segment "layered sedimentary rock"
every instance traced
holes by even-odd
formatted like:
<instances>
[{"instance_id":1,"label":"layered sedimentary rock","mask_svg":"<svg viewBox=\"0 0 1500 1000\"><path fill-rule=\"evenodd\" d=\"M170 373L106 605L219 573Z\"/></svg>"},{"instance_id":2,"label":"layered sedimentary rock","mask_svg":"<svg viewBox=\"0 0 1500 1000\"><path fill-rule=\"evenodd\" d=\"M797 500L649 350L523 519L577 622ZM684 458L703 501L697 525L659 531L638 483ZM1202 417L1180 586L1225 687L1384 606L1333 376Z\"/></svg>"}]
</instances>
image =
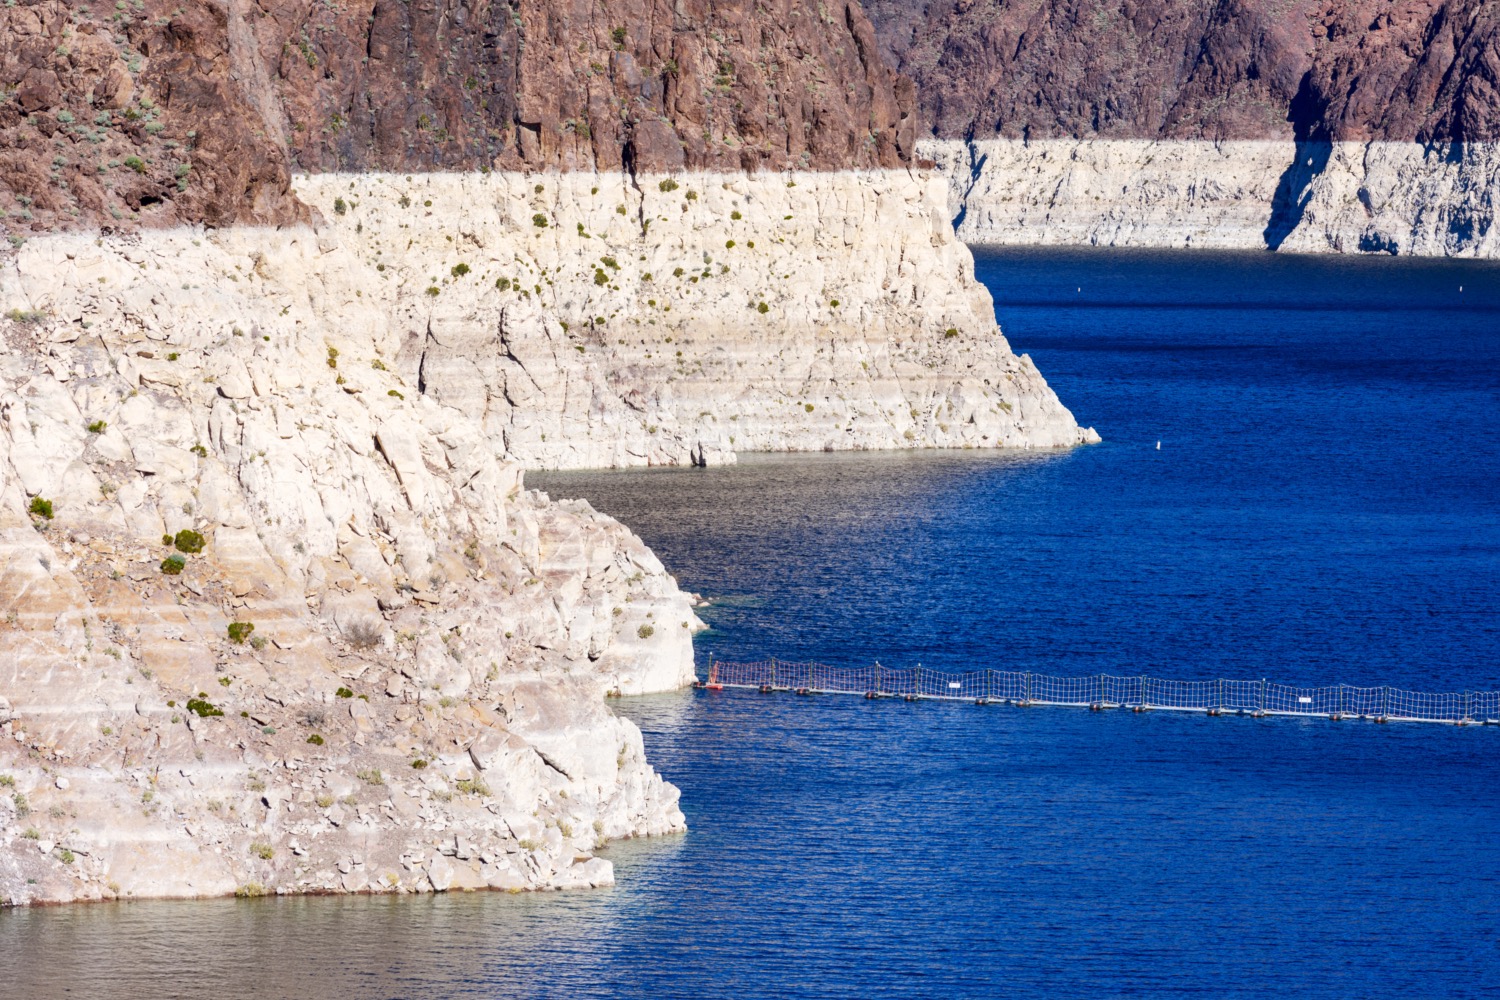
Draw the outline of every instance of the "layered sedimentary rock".
<instances>
[{"instance_id":1,"label":"layered sedimentary rock","mask_svg":"<svg viewBox=\"0 0 1500 1000\"><path fill-rule=\"evenodd\" d=\"M13 901L274 891L422 891L455 887L535 888L598 884L611 876L592 850L608 838L681 830L676 794L645 765L638 731L604 709L603 693L673 690L692 678L692 604L637 538L580 504L555 505L522 489L520 467L732 461L736 448L1063 447L1087 438L1026 359L1009 354L968 256L943 220L943 181L901 173L623 177L618 174L323 175L297 179L297 192L336 222L324 228L179 228L126 236L56 234L28 241L0 269L0 535L6 548L0 591L1 734L0 894Z\"/></svg>"},{"instance_id":2,"label":"layered sedimentary rock","mask_svg":"<svg viewBox=\"0 0 1500 1000\"><path fill-rule=\"evenodd\" d=\"M676 792L646 765L637 729L606 710L604 695L676 690L692 679L693 603L630 531L587 507L525 491L522 468L731 462L737 451L920 447L1063 447L1089 440L1025 356L1013 356L947 218L945 178L912 168L914 93L880 61L872 28L855 2L360 0L134 0L96 9L52 0L14 0L0 20L0 345L0 903L237 893L560 888L608 883L612 869L593 852L609 839L682 830Z\"/></svg>"},{"instance_id":3,"label":"layered sedimentary rock","mask_svg":"<svg viewBox=\"0 0 1500 1000\"><path fill-rule=\"evenodd\" d=\"M0 355L0 691L4 697L0 742L0 896L9 901L273 891L417 891L454 886L551 887L607 882L610 867L591 853L606 838L681 830L676 794L645 765L638 730L604 709L603 693L678 689L692 677L690 602L636 537L581 503L555 505L523 490L519 468L470 415L407 383L397 372L402 341L359 285L366 276L313 234L254 230L174 231L131 242L60 236L32 242L0 272L4 353Z\"/></svg>"},{"instance_id":4,"label":"layered sedimentary rock","mask_svg":"<svg viewBox=\"0 0 1500 1000\"><path fill-rule=\"evenodd\" d=\"M1391 142L1296 143L1263 141L1103 140L1050 140L926 141L917 148L950 176L950 211L961 239L971 243L1277 249L1292 252L1375 252L1441 256L1500 257L1500 233L1494 224L1500 200L1500 143L1475 143L1428 146Z\"/></svg>"},{"instance_id":5,"label":"layered sedimentary rock","mask_svg":"<svg viewBox=\"0 0 1500 1000\"><path fill-rule=\"evenodd\" d=\"M552 468L727 462L739 451L836 450L923 447L1064 447L1095 438L1078 426L1027 358L1014 356L997 328L989 295L973 278L972 259L945 223L942 178L891 171L767 175L641 175L638 184L617 174L318 175L298 179L298 194L328 213L365 306L382 310L402 344L393 365L411 386L480 419L486 433L527 466Z\"/></svg>"},{"instance_id":6,"label":"layered sedimentary rock","mask_svg":"<svg viewBox=\"0 0 1500 1000\"><path fill-rule=\"evenodd\" d=\"M976 0L957 3L878 0L870 6L884 45L900 70L914 77L930 140L920 154L945 164L955 183L955 216L966 239L984 242L1065 242L1167 246L1205 245L1492 256L1500 141L1500 8L1480 0L1282 0L1086 2L1082 0Z\"/></svg>"}]
</instances>

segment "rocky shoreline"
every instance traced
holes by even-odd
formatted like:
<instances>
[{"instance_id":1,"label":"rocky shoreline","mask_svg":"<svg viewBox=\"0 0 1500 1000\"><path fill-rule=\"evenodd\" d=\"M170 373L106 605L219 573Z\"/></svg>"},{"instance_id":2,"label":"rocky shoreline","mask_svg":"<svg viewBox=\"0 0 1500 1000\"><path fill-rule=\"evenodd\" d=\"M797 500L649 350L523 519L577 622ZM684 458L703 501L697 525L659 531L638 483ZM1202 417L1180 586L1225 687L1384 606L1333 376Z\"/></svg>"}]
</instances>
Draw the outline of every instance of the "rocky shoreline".
<instances>
[{"instance_id":1,"label":"rocky shoreline","mask_svg":"<svg viewBox=\"0 0 1500 1000\"><path fill-rule=\"evenodd\" d=\"M1152 140L1086 139L923 141L918 148L950 177L950 211L960 238L971 244L1266 249L1300 253L1376 252L1401 255L1500 258L1500 232L1495 225L1500 188L1500 143L1448 143Z\"/></svg>"},{"instance_id":2,"label":"rocky shoreline","mask_svg":"<svg viewBox=\"0 0 1500 1000\"><path fill-rule=\"evenodd\" d=\"M628 529L579 502L555 503L523 486L523 468L731 462L736 450L926 447L1066 447L1088 439L1027 359L1010 354L967 253L943 218L943 179L898 171L778 175L467 174L302 176L297 192L331 221L320 228L178 228L115 236L84 232L35 236L0 263L0 715L0 898L10 904L232 894L568 888L609 883L611 866L593 852L609 839L682 831L677 792L648 766L637 728L607 711L604 695L678 690L692 680L693 601Z\"/></svg>"}]
</instances>

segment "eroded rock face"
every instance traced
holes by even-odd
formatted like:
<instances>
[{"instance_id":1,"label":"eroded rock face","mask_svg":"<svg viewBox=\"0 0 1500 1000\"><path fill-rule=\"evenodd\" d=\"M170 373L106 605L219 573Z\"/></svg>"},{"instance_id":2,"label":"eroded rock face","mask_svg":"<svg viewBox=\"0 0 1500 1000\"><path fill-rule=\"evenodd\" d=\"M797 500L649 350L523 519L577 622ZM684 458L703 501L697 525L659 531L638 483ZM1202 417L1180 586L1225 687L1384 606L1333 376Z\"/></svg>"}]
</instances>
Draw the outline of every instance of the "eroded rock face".
<instances>
[{"instance_id":1,"label":"eroded rock face","mask_svg":"<svg viewBox=\"0 0 1500 1000\"><path fill-rule=\"evenodd\" d=\"M560 169L663 170L841 169L895 166L910 160L915 129L911 86L885 68L871 26L856 1L806 4L797 0L517 0L510 2L364 0L338 5L260 0L266 16L254 21L261 51L290 128L287 139L302 170Z\"/></svg>"},{"instance_id":2,"label":"eroded rock face","mask_svg":"<svg viewBox=\"0 0 1500 1000\"><path fill-rule=\"evenodd\" d=\"M927 140L918 147L952 178L950 210L963 240L985 244L1035 244L1282 250L1294 252L1369 252L1434 256L1500 257L1500 230L1494 225L1500 198L1500 143L1343 142L1143 140L990 140L970 142Z\"/></svg>"},{"instance_id":3,"label":"eroded rock face","mask_svg":"<svg viewBox=\"0 0 1500 1000\"><path fill-rule=\"evenodd\" d=\"M944 184L938 175L888 172L638 175L638 185L617 174L316 175L297 179L298 194L329 215L362 307L380 309L400 345L394 365L409 385L475 417L510 456L533 468L724 463L742 451L808 451L907 448L1056 448L1097 438L1077 424L1028 359L1014 355L997 328L989 295L974 278L972 258L945 221Z\"/></svg>"},{"instance_id":4,"label":"eroded rock face","mask_svg":"<svg viewBox=\"0 0 1500 1000\"><path fill-rule=\"evenodd\" d=\"M234 29L225 5L202 0L138 3L120 8L100 3L92 14L86 6L54 0L22 0L0 7L0 206L6 232L14 237L76 226L128 229L140 225L165 226L188 222L276 225L306 220L306 212L289 193L290 175L285 151L273 140L235 73Z\"/></svg>"},{"instance_id":5,"label":"eroded rock face","mask_svg":"<svg viewBox=\"0 0 1500 1000\"><path fill-rule=\"evenodd\" d=\"M914 94L881 60L871 25L853 0L710 3L706 0L519 0L508 2L365 0L336 5L300 0L145 0L94 7L53 0L18 0L0 9L0 218L9 237L89 225L121 230L186 223L283 225L307 220L306 209L289 193L290 163L306 170L757 170L894 167L909 162L915 137Z\"/></svg>"},{"instance_id":6,"label":"eroded rock face","mask_svg":"<svg viewBox=\"0 0 1500 1000\"><path fill-rule=\"evenodd\" d=\"M275 891L423 891L484 886L513 889L600 885L612 876L592 850L605 839L681 830L677 793L647 766L636 727L607 711L604 693L677 690L692 678L692 605L637 537L579 501L557 505L523 489L519 468L474 417L406 384L395 370L401 343L333 245L303 229L172 230L139 238L54 235L30 242L0 270L0 565L0 896L10 902Z\"/></svg>"},{"instance_id":7,"label":"eroded rock face","mask_svg":"<svg viewBox=\"0 0 1500 1000\"><path fill-rule=\"evenodd\" d=\"M1043 0L873 0L867 6L896 69L916 80L925 125L938 138L1298 140L1473 142L1500 140L1500 7L1483 0Z\"/></svg>"}]
</instances>

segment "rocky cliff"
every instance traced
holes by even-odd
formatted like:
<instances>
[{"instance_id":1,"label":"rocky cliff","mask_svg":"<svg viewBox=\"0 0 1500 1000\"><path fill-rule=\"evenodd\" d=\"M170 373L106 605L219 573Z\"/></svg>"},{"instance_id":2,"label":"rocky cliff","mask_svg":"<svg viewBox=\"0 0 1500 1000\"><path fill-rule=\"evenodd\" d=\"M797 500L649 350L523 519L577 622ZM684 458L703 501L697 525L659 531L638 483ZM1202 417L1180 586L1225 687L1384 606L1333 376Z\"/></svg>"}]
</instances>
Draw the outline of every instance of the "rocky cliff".
<instances>
[{"instance_id":1,"label":"rocky cliff","mask_svg":"<svg viewBox=\"0 0 1500 1000\"><path fill-rule=\"evenodd\" d=\"M911 85L885 68L870 23L853 0L807 5L792 0L711 2L707 0L364 0L336 5L299 0L144 0L96 8L54 0L16 0L0 9L0 214L11 238L76 226L121 229L184 223L284 225L306 219L306 211L290 193L291 170L713 170L890 168L909 162L916 129Z\"/></svg>"},{"instance_id":2,"label":"rocky cliff","mask_svg":"<svg viewBox=\"0 0 1500 1000\"><path fill-rule=\"evenodd\" d=\"M1087 0L873 0L867 5L896 68L915 79L925 121L933 138L1300 140L1474 142L1500 140L1500 8L1483 0Z\"/></svg>"},{"instance_id":3,"label":"rocky cliff","mask_svg":"<svg viewBox=\"0 0 1500 1000\"><path fill-rule=\"evenodd\" d=\"M943 164L954 184L953 212L964 238L973 242L1265 247L1306 251L1358 251L1495 256L1495 208L1500 198L1500 8L1480 0L1241 0L1189 2L1154 0L963 0L953 3L878 0L870 5L884 45L898 67L915 78L928 127L922 155Z\"/></svg>"},{"instance_id":4,"label":"rocky cliff","mask_svg":"<svg viewBox=\"0 0 1500 1000\"><path fill-rule=\"evenodd\" d=\"M410 385L396 372L401 342L363 300L356 272L312 233L170 231L125 244L63 235L32 242L0 271L0 300L36 304L0 320L0 710L0 896L9 901L299 891L419 891L479 885L515 889L601 884L611 872L592 852L604 839L681 830L676 794L645 765L638 730L605 710L602 694L677 689L692 678L692 606L637 538L581 503L555 505L523 489L519 468L474 417Z\"/></svg>"},{"instance_id":5,"label":"rocky cliff","mask_svg":"<svg viewBox=\"0 0 1500 1000\"><path fill-rule=\"evenodd\" d=\"M411 388L475 416L507 453L532 468L728 463L738 451L837 450L924 447L1054 449L1089 440L1027 358L1014 356L995 324L992 300L974 278L971 257L946 223L942 177L885 171L774 175L712 174L638 175L553 174L321 175L298 178L297 192L335 220L325 238L339 241L348 282L400 342L391 363Z\"/></svg>"},{"instance_id":6,"label":"rocky cliff","mask_svg":"<svg viewBox=\"0 0 1500 1000\"><path fill-rule=\"evenodd\" d=\"M682 830L676 792L645 763L639 731L607 711L603 696L679 689L692 679L693 600L625 527L580 505L525 491L521 468L729 462L737 451L912 447L1055 448L1089 440L1026 357L1012 354L947 218L944 176L912 167L914 93L882 63L872 27L854 2L601 0L595 2L130 0L96 10L55 0L16 0L0 9L0 205L9 241L0 264L0 904L146 896L554 888L607 884L612 869L593 852L610 839Z\"/></svg>"}]
</instances>

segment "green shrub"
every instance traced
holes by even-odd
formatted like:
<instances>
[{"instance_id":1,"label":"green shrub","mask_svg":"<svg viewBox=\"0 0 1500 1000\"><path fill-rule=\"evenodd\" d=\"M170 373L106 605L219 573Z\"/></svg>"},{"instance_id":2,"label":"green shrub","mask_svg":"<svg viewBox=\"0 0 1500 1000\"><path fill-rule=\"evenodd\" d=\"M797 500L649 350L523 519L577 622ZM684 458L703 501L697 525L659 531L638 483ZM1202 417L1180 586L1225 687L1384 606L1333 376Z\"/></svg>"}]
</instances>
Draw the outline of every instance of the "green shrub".
<instances>
[{"instance_id":1,"label":"green shrub","mask_svg":"<svg viewBox=\"0 0 1500 1000\"><path fill-rule=\"evenodd\" d=\"M38 495L33 497L30 502L29 509L29 513L35 516L50 520L54 515L54 507L53 502Z\"/></svg>"},{"instance_id":2,"label":"green shrub","mask_svg":"<svg viewBox=\"0 0 1500 1000\"><path fill-rule=\"evenodd\" d=\"M228 638L235 644L243 644L255 629L254 623L236 621L228 624L227 629Z\"/></svg>"},{"instance_id":3,"label":"green shrub","mask_svg":"<svg viewBox=\"0 0 1500 1000\"><path fill-rule=\"evenodd\" d=\"M204 548L205 540L203 535L192 529L182 529L172 538L172 543L178 551L190 554L200 553Z\"/></svg>"},{"instance_id":4,"label":"green shrub","mask_svg":"<svg viewBox=\"0 0 1500 1000\"><path fill-rule=\"evenodd\" d=\"M437 285L432 285L425 290L425 294L429 297L437 298L440 294L440 289Z\"/></svg>"},{"instance_id":5,"label":"green shrub","mask_svg":"<svg viewBox=\"0 0 1500 1000\"><path fill-rule=\"evenodd\" d=\"M732 240L726 241L725 245L726 249L733 249L736 245L736 241Z\"/></svg>"},{"instance_id":6,"label":"green shrub","mask_svg":"<svg viewBox=\"0 0 1500 1000\"><path fill-rule=\"evenodd\" d=\"M92 434L102 434L107 428L107 423L102 420L95 420L87 425L86 430Z\"/></svg>"},{"instance_id":7,"label":"green shrub","mask_svg":"<svg viewBox=\"0 0 1500 1000\"><path fill-rule=\"evenodd\" d=\"M59 858L64 864L71 865L75 862L76 858L72 851L64 847L59 854Z\"/></svg>"},{"instance_id":8,"label":"green shrub","mask_svg":"<svg viewBox=\"0 0 1500 1000\"><path fill-rule=\"evenodd\" d=\"M180 555L173 554L160 563L160 569L163 574L170 575L180 575L185 567L186 560Z\"/></svg>"},{"instance_id":9,"label":"green shrub","mask_svg":"<svg viewBox=\"0 0 1500 1000\"><path fill-rule=\"evenodd\" d=\"M340 686L335 693L338 698L349 699L353 697L354 695L353 691L346 687Z\"/></svg>"},{"instance_id":10,"label":"green shrub","mask_svg":"<svg viewBox=\"0 0 1500 1000\"><path fill-rule=\"evenodd\" d=\"M814 404L808 403L804 404L806 413L813 413L815 408Z\"/></svg>"},{"instance_id":11,"label":"green shrub","mask_svg":"<svg viewBox=\"0 0 1500 1000\"><path fill-rule=\"evenodd\" d=\"M959 337L959 331L955 328L948 328L944 334L945 339L951 339Z\"/></svg>"},{"instance_id":12,"label":"green shrub","mask_svg":"<svg viewBox=\"0 0 1500 1000\"><path fill-rule=\"evenodd\" d=\"M412 768L417 769L424 769L428 766L428 762L424 759L414 759L411 764Z\"/></svg>"},{"instance_id":13,"label":"green shrub","mask_svg":"<svg viewBox=\"0 0 1500 1000\"><path fill-rule=\"evenodd\" d=\"M334 202L333 209L336 215L341 216L345 215L348 207L346 201L341 197L337 197Z\"/></svg>"},{"instance_id":14,"label":"green shrub","mask_svg":"<svg viewBox=\"0 0 1500 1000\"><path fill-rule=\"evenodd\" d=\"M483 797L489 796L491 792L487 785L479 778L473 779L459 779L455 784L455 789L461 793Z\"/></svg>"},{"instance_id":15,"label":"green shrub","mask_svg":"<svg viewBox=\"0 0 1500 1000\"><path fill-rule=\"evenodd\" d=\"M543 213L538 213L533 216L532 220L533 224L536 228L543 229L547 228L549 224L547 217Z\"/></svg>"},{"instance_id":16,"label":"green shrub","mask_svg":"<svg viewBox=\"0 0 1500 1000\"><path fill-rule=\"evenodd\" d=\"M306 742L317 746L322 746L326 743L324 739L321 735L316 734L312 734L307 738Z\"/></svg>"},{"instance_id":17,"label":"green shrub","mask_svg":"<svg viewBox=\"0 0 1500 1000\"><path fill-rule=\"evenodd\" d=\"M129 156L123 162L124 166L140 174L144 174L146 169L144 161L139 156Z\"/></svg>"},{"instance_id":18,"label":"green shrub","mask_svg":"<svg viewBox=\"0 0 1500 1000\"><path fill-rule=\"evenodd\" d=\"M756 309L758 313L765 314L769 312L769 307L767 303L762 301L757 304Z\"/></svg>"},{"instance_id":19,"label":"green shrub","mask_svg":"<svg viewBox=\"0 0 1500 1000\"><path fill-rule=\"evenodd\" d=\"M338 362L339 352L337 348L330 346L326 348L327 355L326 362L328 367L335 369L338 367Z\"/></svg>"},{"instance_id":20,"label":"green shrub","mask_svg":"<svg viewBox=\"0 0 1500 1000\"><path fill-rule=\"evenodd\" d=\"M697 201L699 196L696 191L690 190L686 193L685 198L689 201Z\"/></svg>"},{"instance_id":21,"label":"green shrub","mask_svg":"<svg viewBox=\"0 0 1500 1000\"><path fill-rule=\"evenodd\" d=\"M271 860L274 856L274 849L272 845L266 842L260 841L254 841L249 846L249 853L253 856L262 860Z\"/></svg>"},{"instance_id":22,"label":"green shrub","mask_svg":"<svg viewBox=\"0 0 1500 1000\"><path fill-rule=\"evenodd\" d=\"M223 711L201 697L188 700L185 707L187 711L192 712L203 718L223 716Z\"/></svg>"},{"instance_id":23,"label":"green shrub","mask_svg":"<svg viewBox=\"0 0 1500 1000\"><path fill-rule=\"evenodd\" d=\"M30 814L31 810L27 797L21 792L17 791L11 797L14 808L18 817L24 817Z\"/></svg>"},{"instance_id":24,"label":"green shrub","mask_svg":"<svg viewBox=\"0 0 1500 1000\"><path fill-rule=\"evenodd\" d=\"M498 291L508 291L512 285L511 279L502 277L496 280L495 286Z\"/></svg>"},{"instance_id":25,"label":"green shrub","mask_svg":"<svg viewBox=\"0 0 1500 1000\"><path fill-rule=\"evenodd\" d=\"M665 193L674 191L678 189L679 185L674 179L666 178L661 181L658 186L660 191Z\"/></svg>"},{"instance_id":26,"label":"green shrub","mask_svg":"<svg viewBox=\"0 0 1500 1000\"><path fill-rule=\"evenodd\" d=\"M356 771L356 776L367 783L373 785L385 785L385 780L382 773L378 768Z\"/></svg>"},{"instance_id":27,"label":"green shrub","mask_svg":"<svg viewBox=\"0 0 1500 1000\"><path fill-rule=\"evenodd\" d=\"M464 276L471 273L471 267L465 263L461 262L450 268L450 273L452 277L457 278Z\"/></svg>"},{"instance_id":28,"label":"green shrub","mask_svg":"<svg viewBox=\"0 0 1500 1000\"><path fill-rule=\"evenodd\" d=\"M638 628L637 633L638 637L642 639L649 639L654 633L654 627L648 624L643 624Z\"/></svg>"},{"instance_id":29,"label":"green shrub","mask_svg":"<svg viewBox=\"0 0 1500 1000\"><path fill-rule=\"evenodd\" d=\"M622 204L617 206L616 210L617 214L623 216L627 215L627 210L625 205Z\"/></svg>"},{"instance_id":30,"label":"green shrub","mask_svg":"<svg viewBox=\"0 0 1500 1000\"><path fill-rule=\"evenodd\" d=\"M404 395L395 389L390 389L387 393L388 397L393 397L404 401Z\"/></svg>"},{"instance_id":31,"label":"green shrub","mask_svg":"<svg viewBox=\"0 0 1500 1000\"><path fill-rule=\"evenodd\" d=\"M731 211L731 219L735 221L739 221L743 218L742 214L737 210Z\"/></svg>"},{"instance_id":32,"label":"green shrub","mask_svg":"<svg viewBox=\"0 0 1500 1000\"><path fill-rule=\"evenodd\" d=\"M609 282L609 277L602 268L595 268L594 280L595 286L606 286Z\"/></svg>"},{"instance_id":33,"label":"green shrub","mask_svg":"<svg viewBox=\"0 0 1500 1000\"><path fill-rule=\"evenodd\" d=\"M207 458L207 449L201 444L196 444L189 450L191 451L200 458Z\"/></svg>"},{"instance_id":34,"label":"green shrub","mask_svg":"<svg viewBox=\"0 0 1500 1000\"><path fill-rule=\"evenodd\" d=\"M257 882L248 882L236 889L235 894L235 898L254 898L267 895L267 890L264 886Z\"/></svg>"},{"instance_id":35,"label":"green shrub","mask_svg":"<svg viewBox=\"0 0 1500 1000\"><path fill-rule=\"evenodd\" d=\"M838 308L840 305L840 300L836 299L832 299L830 302L830 308Z\"/></svg>"}]
</instances>

